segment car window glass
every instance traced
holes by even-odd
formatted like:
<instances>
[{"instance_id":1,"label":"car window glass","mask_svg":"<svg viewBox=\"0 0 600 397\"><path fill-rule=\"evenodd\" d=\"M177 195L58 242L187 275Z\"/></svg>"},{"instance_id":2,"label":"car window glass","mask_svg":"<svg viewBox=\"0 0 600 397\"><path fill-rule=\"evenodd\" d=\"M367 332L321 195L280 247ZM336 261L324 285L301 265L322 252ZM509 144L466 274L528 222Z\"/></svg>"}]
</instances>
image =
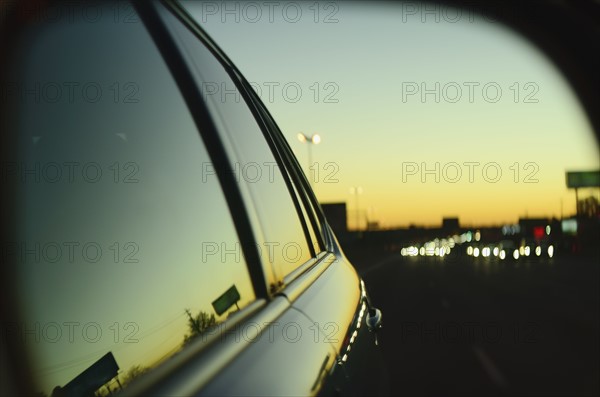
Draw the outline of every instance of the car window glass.
<instances>
[{"instance_id":1,"label":"car window glass","mask_svg":"<svg viewBox=\"0 0 600 397\"><path fill-rule=\"evenodd\" d=\"M262 102L258 103L262 113L269 124L275 130L282 142L282 153L288 154L288 165L290 172L294 167L298 172L296 180L290 174L289 178L295 182L293 184L297 199L301 204L305 221L308 227L311 238L311 243L314 247L315 254L321 252L324 248L324 240L319 219L312 202L308 194L305 190L301 189L302 185L302 171L283 135ZM302 196L299 195L299 189L304 192ZM311 215L310 218L307 214L307 208Z\"/></svg>"},{"instance_id":2,"label":"car window glass","mask_svg":"<svg viewBox=\"0 0 600 397\"><path fill-rule=\"evenodd\" d=\"M231 155L231 167L242 190L251 199L253 207L249 210L255 213L257 243L264 261L271 266L277 278L281 279L311 257L306 236L284 177L259 125L238 89L224 68L211 54L198 38L172 17L172 27L191 63L200 88L215 119L218 129L222 131L225 145ZM214 177L211 172L206 171L206 178Z\"/></svg>"},{"instance_id":3,"label":"car window glass","mask_svg":"<svg viewBox=\"0 0 600 397\"><path fill-rule=\"evenodd\" d=\"M40 391L49 396L57 385L83 395L82 383L90 380L113 390L118 387L110 373L116 364L123 385L182 350L192 339L255 299L254 293L234 225L217 178L202 180L202 167L210 160L187 107L164 61L134 10L123 3L91 7L86 14L81 9L49 10L47 15L64 17L41 22L24 36L12 94L18 109L13 116L19 135L19 159L5 165L6 177L16 184L20 204L16 213L19 228L16 240L3 247L3 254L12 256L17 264L16 288L23 315L22 323L7 325L29 351L34 362L33 373ZM99 360L110 375L86 373L85 380L75 378Z\"/></svg>"}]
</instances>

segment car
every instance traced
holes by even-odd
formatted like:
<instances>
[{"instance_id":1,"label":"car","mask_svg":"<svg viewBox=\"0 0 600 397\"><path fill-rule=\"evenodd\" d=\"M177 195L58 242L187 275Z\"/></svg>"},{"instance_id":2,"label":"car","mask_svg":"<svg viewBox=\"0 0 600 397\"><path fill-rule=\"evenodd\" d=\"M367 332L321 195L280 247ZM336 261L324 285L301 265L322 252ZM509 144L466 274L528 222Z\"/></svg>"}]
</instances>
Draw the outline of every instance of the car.
<instances>
[{"instance_id":1,"label":"car","mask_svg":"<svg viewBox=\"0 0 600 397\"><path fill-rule=\"evenodd\" d=\"M0 109L3 193L9 204L3 207L1 380L0 395L78 396L118 394L131 395L369 395L386 392L387 382L378 335L383 313L371 303L365 284L343 253L306 178L278 126L243 75L179 3L173 2L18 2L2 5L1 48L2 101Z\"/></svg>"},{"instance_id":2,"label":"car","mask_svg":"<svg viewBox=\"0 0 600 397\"><path fill-rule=\"evenodd\" d=\"M513 240L507 239L503 239L505 240L501 240L498 246L499 251L498 256L501 260L507 259L517 259L521 256L519 250Z\"/></svg>"},{"instance_id":3,"label":"car","mask_svg":"<svg viewBox=\"0 0 600 397\"><path fill-rule=\"evenodd\" d=\"M526 257L533 256L533 255L535 251L536 243L534 239L530 238L522 238L519 247L519 253L521 257Z\"/></svg>"},{"instance_id":4,"label":"car","mask_svg":"<svg viewBox=\"0 0 600 397\"><path fill-rule=\"evenodd\" d=\"M552 258L554 255L554 245L549 238L544 238L540 239L535 239L535 246L533 250L534 257L542 258Z\"/></svg>"}]
</instances>

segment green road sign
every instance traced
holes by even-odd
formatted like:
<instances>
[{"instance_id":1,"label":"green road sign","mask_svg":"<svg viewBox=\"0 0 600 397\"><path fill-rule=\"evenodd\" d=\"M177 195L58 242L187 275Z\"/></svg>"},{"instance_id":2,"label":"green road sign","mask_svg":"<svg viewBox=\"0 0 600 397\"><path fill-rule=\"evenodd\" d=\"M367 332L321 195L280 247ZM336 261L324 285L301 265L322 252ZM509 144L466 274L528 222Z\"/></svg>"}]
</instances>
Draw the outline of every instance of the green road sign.
<instances>
[{"instance_id":1,"label":"green road sign","mask_svg":"<svg viewBox=\"0 0 600 397\"><path fill-rule=\"evenodd\" d=\"M234 284L224 293L218 298L212 302L212 306L217 314L220 315L230 308L232 305L236 304L236 302L240 300L240 294Z\"/></svg>"},{"instance_id":2,"label":"green road sign","mask_svg":"<svg viewBox=\"0 0 600 397\"><path fill-rule=\"evenodd\" d=\"M567 187L570 188L596 187L600 187L600 170L596 171L569 172L566 172L566 179Z\"/></svg>"}]
</instances>

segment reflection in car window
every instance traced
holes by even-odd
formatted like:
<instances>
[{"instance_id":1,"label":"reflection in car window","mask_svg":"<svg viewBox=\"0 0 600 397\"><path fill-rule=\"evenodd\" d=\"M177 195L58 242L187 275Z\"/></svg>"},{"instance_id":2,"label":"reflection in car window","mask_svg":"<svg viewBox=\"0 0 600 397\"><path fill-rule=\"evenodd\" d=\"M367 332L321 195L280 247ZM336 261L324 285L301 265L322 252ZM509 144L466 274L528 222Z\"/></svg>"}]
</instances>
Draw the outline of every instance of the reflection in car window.
<instances>
[{"instance_id":1,"label":"reflection in car window","mask_svg":"<svg viewBox=\"0 0 600 397\"><path fill-rule=\"evenodd\" d=\"M122 385L180 351L191 340L256 298L223 193L216 178L202 180L202 169L210 160L198 132L173 79L143 25L131 9L121 4L102 7L92 23L74 12L69 19L47 21L22 43L23 52L15 73L19 110L14 116L19 127L19 160L9 166L20 197L18 240L5 250L15 256L18 266L17 288L24 315L22 324L14 324L35 360L34 373L40 389L49 396L55 387L74 387L73 379L104 356L110 358L102 363L116 363ZM128 15L128 21L114 19L114 6ZM118 388L114 379L105 384L112 389Z\"/></svg>"},{"instance_id":2,"label":"reflection in car window","mask_svg":"<svg viewBox=\"0 0 600 397\"><path fill-rule=\"evenodd\" d=\"M173 21L172 26L189 56L197 79L210 111L214 114L217 127L222 131L225 144L231 155L231 166L243 192L247 192L255 207L249 211L256 213L255 221L259 223L256 231L259 248L264 262L270 264L276 276L280 279L311 258L307 239L281 170L256 120L244 100L240 92L223 67L190 31L171 17ZM206 177L210 179L211 173L206 171Z\"/></svg>"}]
</instances>

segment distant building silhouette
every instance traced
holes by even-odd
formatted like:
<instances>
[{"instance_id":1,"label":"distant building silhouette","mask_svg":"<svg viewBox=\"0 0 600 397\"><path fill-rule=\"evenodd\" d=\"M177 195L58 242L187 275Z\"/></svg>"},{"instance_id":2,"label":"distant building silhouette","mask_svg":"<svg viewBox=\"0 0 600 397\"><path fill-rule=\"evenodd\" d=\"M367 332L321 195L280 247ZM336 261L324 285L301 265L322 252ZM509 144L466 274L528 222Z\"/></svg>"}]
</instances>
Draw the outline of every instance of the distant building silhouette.
<instances>
[{"instance_id":1,"label":"distant building silhouette","mask_svg":"<svg viewBox=\"0 0 600 397\"><path fill-rule=\"evenodd\" d=\"M535 237L533 236L541 237L538 233L545 233L545 227L551 223L551 220L547 218L519 218L520 234L524 237ZM541 230L544 232L539 232Z\"/></svg>"},{"instance_id":2,"label":"distant building silhouette","mask_svg":"<svg viewBox=\"0 0 600 397\"><path fill-rule=\"evenodd\" d=\"M322 203L321 206L328 222L335 234L339 237L346 234L348 230L347 223L347 208L346 203Z\"/></svg>"},{"instance_id":3,"label":"distant building silhouette","mask_svg":"<svg viewBox=\"0 0 600 397\"><path fill-rule=\"evenodd\" d=\"M446 233L450 234L453 233L457 233L460 229L459 217L444 217L442 221L442 230Z\"/></svg>"}]
</instances>

